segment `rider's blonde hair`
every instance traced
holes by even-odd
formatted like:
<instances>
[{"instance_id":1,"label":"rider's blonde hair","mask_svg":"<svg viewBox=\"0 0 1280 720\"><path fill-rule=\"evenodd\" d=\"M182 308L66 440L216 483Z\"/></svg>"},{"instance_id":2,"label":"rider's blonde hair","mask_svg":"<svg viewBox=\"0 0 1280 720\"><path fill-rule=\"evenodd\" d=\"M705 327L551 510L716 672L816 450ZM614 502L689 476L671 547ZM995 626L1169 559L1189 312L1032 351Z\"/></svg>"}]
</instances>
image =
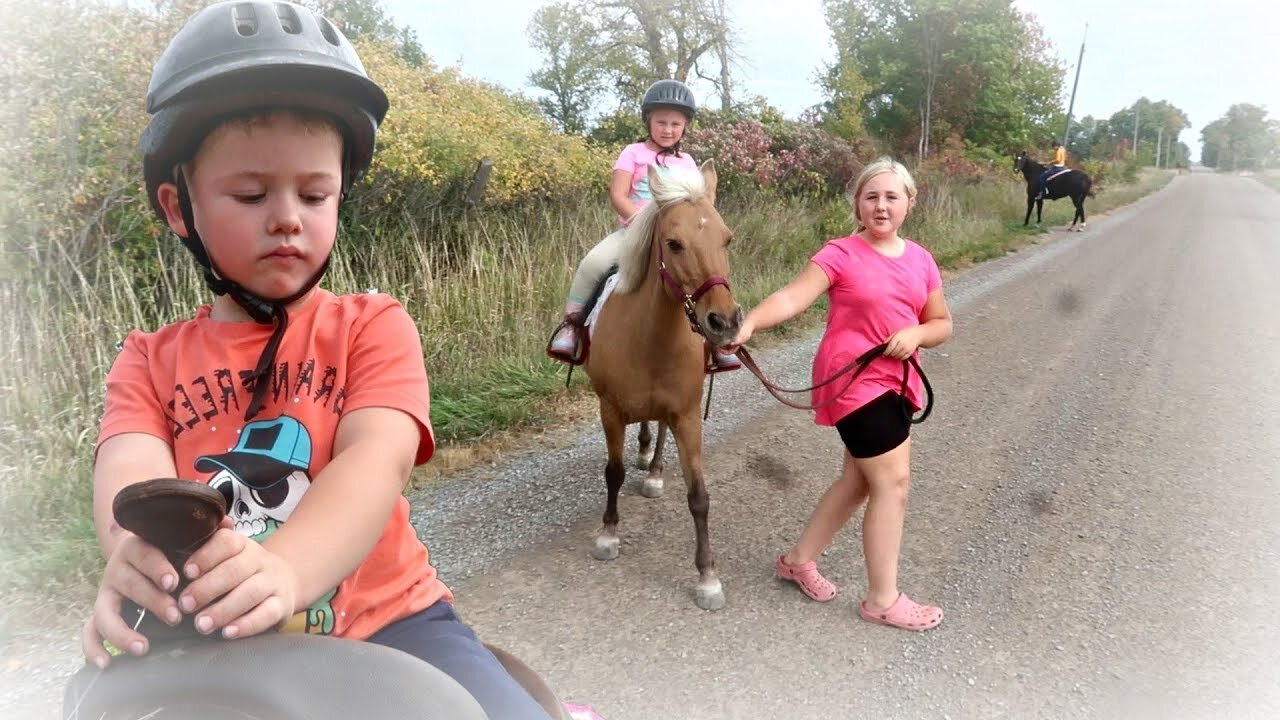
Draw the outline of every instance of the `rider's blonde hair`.
<instances>
[{"instance_id":1,"label":"rider's blonde hair","mask_svg":"<svg viewBox=\"0 0 1280 720\"><path fill-rule=\"evenodd\" d=\"M910 203L913 204L917 194L917 187L913 177L904 165L887 156L883 156L865 166L854 184L854 188L849 197L853 208L854 219L857 225L857 233L865 230L860 215L858 199L865 185L874 177L887 172L893 173L902 181Z\"/></svg>"}]
</instances>

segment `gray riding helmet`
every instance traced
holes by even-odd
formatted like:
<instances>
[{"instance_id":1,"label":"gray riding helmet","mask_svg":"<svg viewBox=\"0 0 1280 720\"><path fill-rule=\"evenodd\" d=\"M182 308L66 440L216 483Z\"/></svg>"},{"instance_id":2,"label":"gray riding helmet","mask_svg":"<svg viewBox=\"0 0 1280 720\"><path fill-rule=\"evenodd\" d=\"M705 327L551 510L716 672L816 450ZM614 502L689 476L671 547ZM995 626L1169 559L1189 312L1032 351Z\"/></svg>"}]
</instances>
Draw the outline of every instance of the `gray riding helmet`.
<instances>
[{"instance_id":1,"label":"gray riding helmet","mask_svg":"<svg viewBox=\"0 0 1280 720\"><path fill-rule=\"evenodd\" d=\"M675 80L667 79L656 82L647 90L642 99L641 108L642 117L647 118L651 111L661 108L671 108L683 112L690 121L697 114L697 105L692 91L682 82Z\"/></svg>"},{"instance_id":2,"label":"gray riding helmet","mask_svg":"<svg viewBox=\"0 0 1280 720\"><path fill-rule=\"evenodd\" d=\"M351 43L329 20L295 3L234 0L217 3L192 16L173 39L155 64L146 100L151 118L141 137L147 193L153 208L163 221L164 215L155 194L160 184L173 181L175 166L191 158L204 136L220 119L265 108L295 108L328 114L344 126L344 193L372 161L376 130L388 110L387 96L368 76Z\"/></svg>"}]
</instances>

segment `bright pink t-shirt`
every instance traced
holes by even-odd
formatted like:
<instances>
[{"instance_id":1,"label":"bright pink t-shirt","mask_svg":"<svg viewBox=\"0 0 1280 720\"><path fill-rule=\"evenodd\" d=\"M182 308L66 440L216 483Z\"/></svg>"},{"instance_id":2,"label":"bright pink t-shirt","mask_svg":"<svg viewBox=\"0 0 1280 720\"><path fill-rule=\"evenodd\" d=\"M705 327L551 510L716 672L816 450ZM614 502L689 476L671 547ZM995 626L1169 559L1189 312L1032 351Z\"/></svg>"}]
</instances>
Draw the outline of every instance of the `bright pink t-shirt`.
<instances>
[{"instance_id":1,"label":"bright pink t-shirt","mask_svg":"<svg viewBox=\"0 0 1280 720\"><path fill-rule=\"evenodd\" d=\"M648 180L648 168L650 164L658 165L660 174L665 174L675 167L697 170L698 166L689 153L682 152L677 155L663 154L660 161L656 152L648 148L644 141L626 146L621 152L614 166L614 170L621 170L631 174L631 187L630 198L638 210L653 199ZM619 217L624 223L629 219Z\"/></svg>"},{"instance_id":2,"label":"bright pink t-shirt","mask_svg":"<svg viewBox=\"0 0 1280 720\"><path fill-rule=\"evenodd\" d=\"M813 362L813 378L815 383L826 379L866 351L885 342L898 330L919 324L930 293L941 287L941 276L937 265L929 250L907 239L903 253L897 257L888 257L875 250L859 234L829 241L810 260L825 271L829 281L827 326ZM900 391L903 369L901 361L881 356L875 359L850 388L829 404L816 410L815 423L831 427L850 413L889 390ZM907 398L918 411L923 405L923 384L913 368L909 376ZM825 403L844 388L846 380L842 379L812 392L812 404Z\"/></svg>"}]
</instances>

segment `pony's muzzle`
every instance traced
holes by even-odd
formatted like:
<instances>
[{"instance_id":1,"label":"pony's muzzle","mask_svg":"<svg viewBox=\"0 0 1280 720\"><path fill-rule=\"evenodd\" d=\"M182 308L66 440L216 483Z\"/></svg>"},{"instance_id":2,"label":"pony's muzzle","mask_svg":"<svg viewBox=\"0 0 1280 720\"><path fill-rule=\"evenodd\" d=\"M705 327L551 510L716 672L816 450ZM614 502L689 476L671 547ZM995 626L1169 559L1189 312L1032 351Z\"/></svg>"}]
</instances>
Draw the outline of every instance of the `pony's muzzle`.
<instances>
[{"instance_id":1,"label":"pony's muzzle","mask_svg":"<svg viewBox=\"0 0 1280 720\"><path fill-rule=\"evenodd\" d=\"M708 312L704 321L704 327L708 340L717 345L729 343L735 338L742 322L743 316L741 306L735 306L729 315L715 310Z\"/></svg>"}]
</instances>

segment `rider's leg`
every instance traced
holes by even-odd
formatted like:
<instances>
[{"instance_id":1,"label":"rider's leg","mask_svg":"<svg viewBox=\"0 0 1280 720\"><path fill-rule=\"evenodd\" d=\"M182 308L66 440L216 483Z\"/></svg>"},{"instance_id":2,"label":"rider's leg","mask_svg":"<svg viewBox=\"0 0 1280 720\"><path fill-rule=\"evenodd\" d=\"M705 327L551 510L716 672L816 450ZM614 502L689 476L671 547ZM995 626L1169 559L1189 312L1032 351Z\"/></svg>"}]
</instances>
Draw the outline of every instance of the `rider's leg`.
<instances>
[{"instance_id":1,"label":"rider's leg","mask_svg":"<svg viewBox=\"0 0 1280 720\"><path fill-rule=\"evenodd\" d=\"M1048 177L1051 171L1046 169L1040 176L1038 180L1039 188L1037 195L1037 199L1047 196L1047 183Z\"/></svg>"},{"instance_id":2,"label":"rider's leg","mask_svg":"<svg viewBox=\"0 0 1280 720\"><path fill-rule=\"evenodd\" d=\"M577 359L581 327L589 310L585 305L589 297L612 266L617 263L621 242L626 229L620 229L606 237L589 251L580 263L572 281L565 307L565 321L554 335L548 348L550 354L566 361L572 361Z\"/></svg>"},{"instance_id":3,"label":"rider's leg","mask_svg":"<svg viewBox=\"0 0 1280 720\"><path fill-rule=\"evenodd\" d=\"M401 650L427 662L454 678L477 700L491 720L522 720L526 718L548 720L548 715L477 638L472 630L457 617L450 603L441 600L427 609L391 624L374 634L368 641Z\"/></svg>"}]
</instances>

